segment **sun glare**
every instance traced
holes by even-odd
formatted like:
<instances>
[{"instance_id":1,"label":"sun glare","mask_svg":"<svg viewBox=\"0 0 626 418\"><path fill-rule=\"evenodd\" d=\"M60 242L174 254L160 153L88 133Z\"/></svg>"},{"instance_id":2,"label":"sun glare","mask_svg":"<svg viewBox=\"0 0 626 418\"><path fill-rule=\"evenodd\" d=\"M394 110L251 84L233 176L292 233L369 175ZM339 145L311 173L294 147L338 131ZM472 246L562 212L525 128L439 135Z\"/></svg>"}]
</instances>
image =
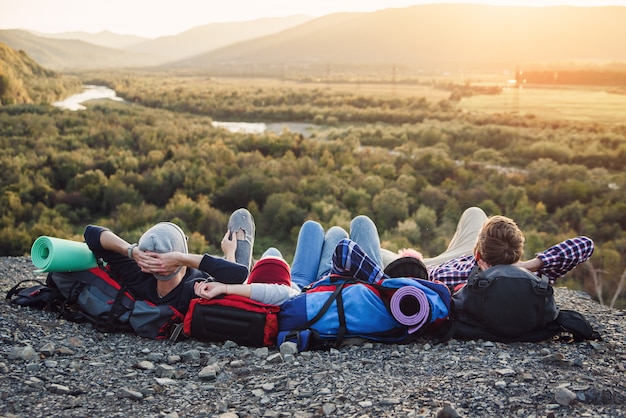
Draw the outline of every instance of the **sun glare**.
<instances>
[{"instance_id":1,"label":"sun glare","mask_svg":"<svg viewBox=\"0 0 626 418\"><path fill-rule=\"evenodd\" d=\"M221 4L217 8L213 2L197 0L179 0L173 8L172 3L160 0L110 0L106 2L99 2L96 13L92 2L81 0L0 0L0 29L23 29L48 33L79 31L94 33L107 30L119 34L131 34L151 38L177 34L197 26L217 22L247 21L265 17L282 17L300 14L318 17L339 12L369 12L391 8L401 8L421 4L446 3L466 3L508 6L546 6L559 5L582 6L626 5L626 0L604 1L552 1L532 0L520 1L498 0L489 1L463 0L450 1L390 0L368 0L298 1L271 0L262 2L247 0L234 0Z\"/></svg>"}]
</instances>

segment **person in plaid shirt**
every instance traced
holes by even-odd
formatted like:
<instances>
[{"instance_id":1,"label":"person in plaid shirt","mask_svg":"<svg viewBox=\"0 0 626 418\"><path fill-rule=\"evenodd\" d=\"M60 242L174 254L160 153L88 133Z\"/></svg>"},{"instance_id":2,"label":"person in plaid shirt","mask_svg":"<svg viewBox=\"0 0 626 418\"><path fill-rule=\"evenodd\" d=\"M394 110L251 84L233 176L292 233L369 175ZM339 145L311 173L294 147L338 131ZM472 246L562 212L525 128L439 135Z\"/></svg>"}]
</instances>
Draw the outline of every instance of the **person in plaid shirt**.
<instances>
[{"instance_id":1,"label":"person in plaid shirt","mask_svg":"<svg viewBox=\"0 0 626 418\"><path fill-rule=\"evenodd\" d=\"M511 264L523 267L540 276L546 276L551 284L577 266L590 258L594 250L594 242L584 235L568 239L539 253L531 260L521 261L524 247L524 235L512 219L502 216L495 216L488 218L480 208L472 207L465 211L460 220L455 233L446 251L437 257L422 259L429 271L430 280L442 282L452 289L467 282L470 273L476 265L483 270L498 264ZM387 252L385 259L390 259Z\"/></svg>"}]
</instances>

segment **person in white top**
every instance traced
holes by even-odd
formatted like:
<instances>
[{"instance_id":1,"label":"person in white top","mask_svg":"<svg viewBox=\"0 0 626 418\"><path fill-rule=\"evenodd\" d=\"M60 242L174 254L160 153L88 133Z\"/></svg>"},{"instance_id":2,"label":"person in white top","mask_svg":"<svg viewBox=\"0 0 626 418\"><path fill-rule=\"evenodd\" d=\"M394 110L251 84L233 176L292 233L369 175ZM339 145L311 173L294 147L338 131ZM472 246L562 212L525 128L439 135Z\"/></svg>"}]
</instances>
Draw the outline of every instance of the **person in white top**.
<instances>
[{"instance_id":1,"label":"person in white top","mask_svg":"<svg viewBox=\"0 0 626 418\"><path fill-rule=\"evenodd\" d=\"M289 264L284 260L280 252L275 248L269 248L253 266L247 279L244 284L227 284L216 282L196 282L194 289L197 296L207 299L211 299L217 296L233 294L249 298L256 301L268 304L279 305L301 293L300 287L291 281L291 272Z\"/></svg>"}]
</instances>

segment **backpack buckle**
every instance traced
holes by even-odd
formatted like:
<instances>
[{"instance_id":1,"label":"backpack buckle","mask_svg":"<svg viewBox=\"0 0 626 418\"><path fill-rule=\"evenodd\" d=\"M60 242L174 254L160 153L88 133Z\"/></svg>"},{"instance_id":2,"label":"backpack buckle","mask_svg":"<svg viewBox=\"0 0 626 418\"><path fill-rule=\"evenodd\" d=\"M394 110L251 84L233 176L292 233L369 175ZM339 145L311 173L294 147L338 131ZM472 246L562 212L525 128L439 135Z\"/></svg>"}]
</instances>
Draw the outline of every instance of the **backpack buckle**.
<instances>
[{"instance_id":1,"label":"backpack buckle","mask_svg":"<svg viewBox=\"0 0 626 418\"><path fill-rule=\"evenodd\" d=\"M538 289L542 291L543 292L547 291L547 290L549 287L549 283L548 279L544 276L541 276L540 281L538 284Z\"/></svg>"},{"instance_id":2,"label":"backpack buckle","mask_svg":"<svg viewBox=\"0 0 626 418\"><path fill-rule=\"evenodd\" d=\"M477 288L481 290L484 289L485 289L490 285L490 281L486 279L482 278L478 278L474 283Z\"/></svg>"},{"instance_id":3,"label":"backpack buckle","mask_svg":"<svg viewBox=\"0 0 626 418\"><path fill-rule=\"evenodd\" d=\"M178 341L182 332L184 327L184 323L177 323L172 326L172 330L169 339L170 342L174 343Z\"/></svg>"}]
</instances>

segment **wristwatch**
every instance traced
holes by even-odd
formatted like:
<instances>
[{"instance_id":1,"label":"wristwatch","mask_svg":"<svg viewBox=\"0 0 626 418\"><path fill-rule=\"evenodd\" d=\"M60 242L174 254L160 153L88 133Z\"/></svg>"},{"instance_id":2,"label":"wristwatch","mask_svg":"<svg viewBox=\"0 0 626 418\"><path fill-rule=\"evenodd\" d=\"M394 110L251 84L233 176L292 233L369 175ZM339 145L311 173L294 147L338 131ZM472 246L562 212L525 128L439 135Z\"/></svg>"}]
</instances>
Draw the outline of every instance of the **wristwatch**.
<instances>
[{"instance_id":1,"label":"wristwatch","mask_svg":"<svg viewBox=\"0 0 626 418\"><path fill-rule=\"evenodd\" d=\"M139 245L136 242L128 247L127 254L128 254L128 258L132 259L133 258L132 255L133 249Z\"/></svg>"}]
</instances>

